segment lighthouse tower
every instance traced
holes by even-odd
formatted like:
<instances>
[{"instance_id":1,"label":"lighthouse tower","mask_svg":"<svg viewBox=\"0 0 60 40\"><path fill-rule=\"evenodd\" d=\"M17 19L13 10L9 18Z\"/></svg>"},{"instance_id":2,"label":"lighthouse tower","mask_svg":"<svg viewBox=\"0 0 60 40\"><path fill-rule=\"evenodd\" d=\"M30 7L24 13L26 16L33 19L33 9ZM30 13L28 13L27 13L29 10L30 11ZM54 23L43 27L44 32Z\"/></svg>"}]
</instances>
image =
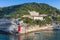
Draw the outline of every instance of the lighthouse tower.
<instances>
[{"instance_id":1,"label":"lighthouse tower","mask_svg":"<svg viewBox=\"0 0 60 40\"><path fill-rule=\"evenodd\" d=\"M18 33L20 33L21 29L21 27L18 23Z\"/></svg>"}]
</instances>

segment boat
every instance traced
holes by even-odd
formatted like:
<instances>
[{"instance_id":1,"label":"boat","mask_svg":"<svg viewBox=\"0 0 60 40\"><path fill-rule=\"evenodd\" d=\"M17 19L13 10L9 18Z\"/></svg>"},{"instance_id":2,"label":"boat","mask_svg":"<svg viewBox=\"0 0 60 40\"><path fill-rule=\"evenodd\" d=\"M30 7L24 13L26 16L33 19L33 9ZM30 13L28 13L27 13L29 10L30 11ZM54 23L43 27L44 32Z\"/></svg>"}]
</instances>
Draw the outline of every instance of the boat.
<instances>
[{"instance_id":1,"label":"boat","mask_svg":"<svg viewBox=\"0 0 60 40\"><path fill-rule=\"evenodd\" d=\"M40 34L40 32L35 32L35 34Z\"/></svg>"}]
</instances>

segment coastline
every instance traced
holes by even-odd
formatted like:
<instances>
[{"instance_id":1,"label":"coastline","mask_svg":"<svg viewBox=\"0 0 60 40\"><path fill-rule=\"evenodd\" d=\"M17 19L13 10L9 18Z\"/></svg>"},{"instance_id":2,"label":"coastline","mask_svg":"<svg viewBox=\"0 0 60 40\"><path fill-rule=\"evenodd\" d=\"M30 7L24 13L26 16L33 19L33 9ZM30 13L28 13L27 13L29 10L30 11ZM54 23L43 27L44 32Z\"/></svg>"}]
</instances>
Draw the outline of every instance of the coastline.
<instances>
[{"instance_id":1,"label":"coastline","mask_svg":"<svg viewBox=\"0 0 60 40\"><path fill-rule=\"evenodd\" d=\"M21 31L19 34L15 34L19 36L19 35L22 36L20 35L25 35L30 33L42 31L53 31L53 27L52 29L53 26L48 26L50 27L45 26L47 27L44 26L42 27L34 27L30 29L25 29L25 31Z\"/></svg>"},{"instance_id":2,"label":"coastline","mask_svg":"<svg viewBox=\"0 0 60 40\"><path fill-rule=\"evenodd\" d=\"M22 36L28 34L35 32L47 31L54 31L50 29L46 30L48 29L43 29L45 30L38 30L32 31L25 33L15 34L18 36Z\"/></svg>"},{"instance_id":3,"label":"coastline","mask_svg":"<svg viewBox=\"0 0 60 40\"><path fill-rule=\"evenodd\" d=\"M54 25L50 25L38 27L40 26L36 25L35 26L31 26L25 27L21 27L21 29L20 33L16 34L15 34L14 33L10 35L14 35L20 36L25 35L30 33L37 32L48 31L54 31L55 29L54 30ZM58 29L59 31L59 28L55 28ZM6 31L5 34L7 34ZM9 35L9 32L8 33Z\"/></svg>"}]
</instances>

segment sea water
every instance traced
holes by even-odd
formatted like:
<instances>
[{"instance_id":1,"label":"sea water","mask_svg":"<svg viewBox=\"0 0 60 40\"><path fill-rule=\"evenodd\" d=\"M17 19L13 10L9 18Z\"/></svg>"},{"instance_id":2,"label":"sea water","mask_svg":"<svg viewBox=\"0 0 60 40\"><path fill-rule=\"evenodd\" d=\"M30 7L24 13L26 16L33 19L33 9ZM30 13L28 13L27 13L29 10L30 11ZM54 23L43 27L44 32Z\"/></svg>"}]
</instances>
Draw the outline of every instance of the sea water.
<instances>
[{"instance_id":1,"label":"sea water","mask_svg":"<svg viewBox=\"0 0 60 40\"><path fill-rule=\"evenodd\" d=\"M36 34L34 33L36 32L32 33L26 35L20 36L9 35L5 34L0 34L0 40L60 40L60 31L43 31L41 32L39 33L41 34Z\"/></svg>"}]
</instances>

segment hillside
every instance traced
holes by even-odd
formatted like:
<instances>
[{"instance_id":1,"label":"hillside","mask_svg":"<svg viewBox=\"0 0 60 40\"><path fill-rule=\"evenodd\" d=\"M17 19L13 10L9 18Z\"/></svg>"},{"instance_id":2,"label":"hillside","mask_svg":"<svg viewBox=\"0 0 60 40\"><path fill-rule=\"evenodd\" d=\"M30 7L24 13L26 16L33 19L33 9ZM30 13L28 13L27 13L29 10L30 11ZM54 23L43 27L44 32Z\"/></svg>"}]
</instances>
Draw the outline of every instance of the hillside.
<instances>
[{"instance_id":1,"label":"hillside","mask_svg":"<svg viewBox=\"0 0 60 40\"><path fill-rule=\"evenodd\" d=\"M28 13L28 10L34 11L33 10L39 12L40 14L48 14L48 15L53 15L53 14L60 14L60 11L57 8L55 8L49 5L44 3L24 3L24 4L20 4L20 5L14 5L14 6L4 7L4 8L0 9L0 16L2 16L2 17L6 15L10 15L11 17L17 17L17 15L18 15L18 17L21 17L22 15L25 15L25 14L30 14ZM19 14L19 15L18 15Z\"/></svg>"}]
</instances>

